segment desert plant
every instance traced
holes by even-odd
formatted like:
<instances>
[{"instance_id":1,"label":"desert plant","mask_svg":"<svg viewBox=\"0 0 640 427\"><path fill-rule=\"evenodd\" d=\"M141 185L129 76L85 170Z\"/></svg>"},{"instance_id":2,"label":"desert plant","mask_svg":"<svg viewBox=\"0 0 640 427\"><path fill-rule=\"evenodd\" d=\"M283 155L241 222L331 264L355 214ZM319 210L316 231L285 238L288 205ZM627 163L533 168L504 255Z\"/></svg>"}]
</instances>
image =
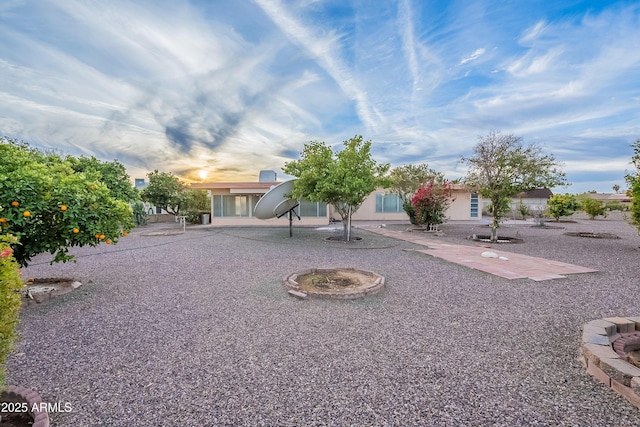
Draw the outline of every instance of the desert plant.
<instances>
[{"instance_id":1,"label":"desert plant","mask_svg":"<svg viewBox=\"0 0 640 427\"><path fill-rule=\"evenodd\" d=\"M16 330L21 303L21 298L19 291L23 286L19 271L19 265L14 258L11 246L17 244L17 239L13 236L6 234L0 236L0 389L5 384L5 373L4 366L6 358L13 348L16 337Z\"/></svg>"},{"instance_id":2,"label":"desert plant","mask_svg":"<svg viewBox=\"0 0 640 427\"><path fill-rule=\"evenodd\" d=\"M133 220L136 226L141 226L147 224L148 216L144 203L140 201L132 204Z\"/></svg>"}]
</instances>

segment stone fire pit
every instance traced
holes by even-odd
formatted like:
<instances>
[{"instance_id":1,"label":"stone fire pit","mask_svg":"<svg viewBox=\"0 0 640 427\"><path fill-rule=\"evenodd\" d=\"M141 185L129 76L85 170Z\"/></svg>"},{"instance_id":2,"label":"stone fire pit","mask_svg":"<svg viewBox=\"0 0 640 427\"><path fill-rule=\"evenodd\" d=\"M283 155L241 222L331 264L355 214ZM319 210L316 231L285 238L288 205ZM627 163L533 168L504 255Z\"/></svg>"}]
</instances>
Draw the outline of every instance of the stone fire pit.
<instances>
[{"instance_id":1,"label":"stone fire pit","mask_svg":"<svg viewBox=\"0 0 640 427\"><path fill-rule=\"evenodd\" d=\"M640 340L640 317L614 317L591 321L583 327L582 351L588 372L599 380L625 397L640 409L640 364L639 360Z\"/></svg>"},{"instance_id":2,"label":"stone fire pit","mask_svg":"<svg viewBox=\"0 0 640 427\"><path fill-rule=\"evenodd\" d=\"M375 272L360 270L349 268L343 268L339 269L311 269L292 274L285 278L285 284L289 289L289 294L301 298L312 297L332 299L353 299L362 297L379 293L385 287L385 278Z\"/></svg>"}]
</instances>

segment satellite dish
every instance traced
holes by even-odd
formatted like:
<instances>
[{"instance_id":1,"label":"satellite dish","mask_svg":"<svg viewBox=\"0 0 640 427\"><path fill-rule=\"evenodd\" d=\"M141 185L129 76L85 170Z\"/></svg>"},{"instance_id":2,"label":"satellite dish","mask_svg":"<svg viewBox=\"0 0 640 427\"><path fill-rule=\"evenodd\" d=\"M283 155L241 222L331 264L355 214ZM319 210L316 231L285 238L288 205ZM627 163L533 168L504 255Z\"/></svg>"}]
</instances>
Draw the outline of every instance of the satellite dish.
<instances>
[{"instance_id":1,"label":"satellite dish","mask_svg":"<svg viewBox=\"0 0 640 427\"><path fill-rule=\"evenodd\" d=\"M273 187L259 199L254 208L254 216L260 219L265 220L282 216L296 207L299 204L297 200L286 197L287 194L291 194L294 188L295 178L281 183Z\"/></svg>"}]
</instances>

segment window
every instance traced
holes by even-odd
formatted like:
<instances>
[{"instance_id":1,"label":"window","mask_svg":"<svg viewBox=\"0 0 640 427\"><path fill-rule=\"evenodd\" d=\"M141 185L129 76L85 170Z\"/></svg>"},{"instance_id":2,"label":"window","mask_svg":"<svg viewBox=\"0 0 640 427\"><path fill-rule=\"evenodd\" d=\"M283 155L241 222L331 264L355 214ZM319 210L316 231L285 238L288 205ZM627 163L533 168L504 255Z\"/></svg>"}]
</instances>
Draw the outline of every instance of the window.
<instances>
[{"instance_id":1,"label":"window","mask_svg":"<svg viewBox=\"0 0 640 427\"><path fill-rule=\"evenodd\" d=\"M473 218L478 218L479 208L479 202L478 195L477 193L473 193L471 194L470 205L470 217Z\"/></svg>"},{"instance_id":2,"label":"window","mask_svg":"<svg viewBox=\"0 0 640 427\"><path fill-rule=\"evenodd\" d=\"M326 203L320 202L313 202L302 200L297 208L298 214L302 217L326 217L327 213L327 207Z\"/></svg>"},{"instance_id":3,"label":"window","mask_svg":"<svg viewBox=\"0 0 640 427\"><path fill-rule=\"evenodd\" d=\"M394 213L403 212L402 201L398 195L394 194L376 194L376 204L375 213Z\"/></svg>"},{"instance_id":4,"label":"window","mask_svg":"<svg viewBox=\"0 0 640 427\"><path fill-rule=\"evenodd\" d=\"M214 217L232 217L236 216L247 217L249 216L249 208L251 204L249 200L250 196L224 195L213 195L213 201Z\"/></svg>"}]
</instances>

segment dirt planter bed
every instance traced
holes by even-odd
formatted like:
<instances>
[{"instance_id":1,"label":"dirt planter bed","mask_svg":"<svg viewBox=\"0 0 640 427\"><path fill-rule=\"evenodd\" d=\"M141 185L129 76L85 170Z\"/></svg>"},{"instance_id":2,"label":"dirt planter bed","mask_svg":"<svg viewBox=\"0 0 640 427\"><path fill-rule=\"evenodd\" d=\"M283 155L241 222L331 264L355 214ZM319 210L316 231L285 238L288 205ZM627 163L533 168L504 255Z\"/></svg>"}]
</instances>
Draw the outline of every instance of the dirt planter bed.
<instances>
[{"instance_id":1,"label":"dirt planter bed","mask_svg":"<svg viewBox=\"0 0 640 427\"><path fill-rule=\"evenodd\" d=\"M0 402L8 404L15 404L15 408L19 408L20 412L26 411L30 414L33 420L32 427L49 427L50 424L49 417L46 407L41 398L38 392L24 387L10 386L0 393Z\"/></svg>"},{"instance_id":2,"label":"dirt planter bed","mask_svg":"<svg viewBox=\"0 0 640 427\"><path fill-rule=\"evenodd\" d=\"M633 404L640 409L640 367L635 365L637 352L640 347L640 317L613 317L591 321L584 326L581 347L585 364L589 373L608 386L623 396Z\"/></svg>"}]
</instances>

